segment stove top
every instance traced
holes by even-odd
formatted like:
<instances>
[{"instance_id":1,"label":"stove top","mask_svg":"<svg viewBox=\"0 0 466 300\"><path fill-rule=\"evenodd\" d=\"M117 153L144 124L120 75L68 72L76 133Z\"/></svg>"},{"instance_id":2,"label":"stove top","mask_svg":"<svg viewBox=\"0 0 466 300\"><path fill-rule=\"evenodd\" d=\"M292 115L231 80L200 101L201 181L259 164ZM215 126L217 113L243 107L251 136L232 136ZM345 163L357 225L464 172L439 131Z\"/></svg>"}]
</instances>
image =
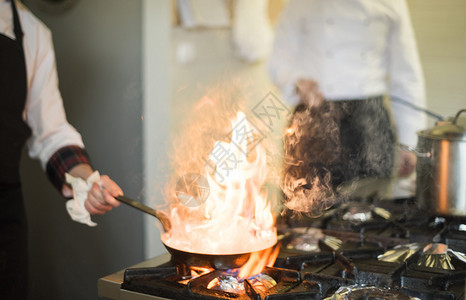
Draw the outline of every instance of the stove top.
<instances>
[{"instance_id":1,"label":"stove top","mask_svg":"<svg viewBox=\"0 0 466 300\"><path fill-rule=\"evenodd\" d=\"M145 295L170 299L392 299L464 299L466 271L466 219L460 217L432 216L415 208L411 199L399 199L374 203L353 201L327 211L320 217L285 215L278 222L281 246L279 255L273 267L266 267L261 274L242 280L237 279L233 271L212 270L186 275L179 273L179 267L170 262L151 267L125 269L120 290Z\"/></svg>"}]
</instances>

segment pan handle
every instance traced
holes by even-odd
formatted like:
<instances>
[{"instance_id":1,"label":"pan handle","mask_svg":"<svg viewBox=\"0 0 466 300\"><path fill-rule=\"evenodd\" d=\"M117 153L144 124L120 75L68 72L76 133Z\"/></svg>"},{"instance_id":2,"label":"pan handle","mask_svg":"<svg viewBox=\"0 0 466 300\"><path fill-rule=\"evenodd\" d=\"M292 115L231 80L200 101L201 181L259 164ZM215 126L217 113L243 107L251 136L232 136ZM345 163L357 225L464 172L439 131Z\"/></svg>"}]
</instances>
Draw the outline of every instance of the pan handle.
<instances>
[{"instance_id":1,"label":"pan handle","mask_svg":"<svg viewBox=\"0 0 466 300\"><path fill-rule=\"evenodd\" d=\"M455 116L452 122L455 126L456 124L458 119L461 113L466 112L466 109L461 109Z\"/></svg>"},{"instance_id":2,"label":"pan handle","mask_svg":"<svg viewBox=\"0 0 466 300\"><path fill-rule=\"evenodd\" d=\"M430 158L432 155L432 153L428 152L424 153L417 151L419 150L415 148L404 144L398 143L398 147L403 150L406 151L414 153L418 158Z\"/></svg>"},{"instance_id":3,"label":"pan handle","mask_svg":"<svg viewBox=\"0 0 466 300\"><path fill-rule=\"evenodd\" d=\"M442 121L445 119L444 117L436 113L426 109L425 108L414 105L411 103L405 100L399 98L393 97L389 98L392 102L396 102L400 104L404 105L418 111L423 112L432 117L438 119L436 120Z\"/></svg>"},{"instance_id":4,"label":"pan handle","mask_svg":"<svg viewBox=\"0 0 466 300\"><path fill-rule=\"evenodd\" d=\"M155 217L160 221L165 232L169 232L171 229L171 223L166 214L160 211L158 211L132 199L122 195L118 196L116 196L115 199L141 211L151 215Z\"/></svg>"},{"instance_id":5,"label":"pan handle","mask_svg":"<svg viewBox=\"0 0 466 300\"><path fill-rule=\"evenodd\" d=\"M122 202L132 207L151 215L156 216L155 211L155 210L143 204L125 196L121 195L116 197L115 197L118 201Z\"/></svg>"}]
</instances>

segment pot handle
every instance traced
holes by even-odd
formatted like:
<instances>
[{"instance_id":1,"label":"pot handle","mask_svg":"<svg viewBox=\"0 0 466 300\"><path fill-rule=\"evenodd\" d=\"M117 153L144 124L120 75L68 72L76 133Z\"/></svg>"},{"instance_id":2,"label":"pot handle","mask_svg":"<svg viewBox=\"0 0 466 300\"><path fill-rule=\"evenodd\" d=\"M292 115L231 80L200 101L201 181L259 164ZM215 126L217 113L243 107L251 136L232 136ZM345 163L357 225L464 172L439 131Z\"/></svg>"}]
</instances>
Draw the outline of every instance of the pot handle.
<instances>
[{"instance_id":1,"label":"pot handle","mask_svg":"<svg viewBox=\"0 0 466 300\"><path fill-rule=\"evenodd\" d=\"M461 113L466 112L466 109L461 109L455 116L452 122L455 126L456 124L456 123Z\"/></svg>"},{"instance_id":2,"label":"pot handle","mask_svg":"<svg viewBox=\"0 0 466 300\"><path fill-rule=\"evenodd\" d=\"M428 152L425 153L419 152L419 150L415 148L404 144L398 143L398 147L403 150L406 151L414 153L418 158L430 158L432 155L432 153Z\"/></svg>"}]
</instances>

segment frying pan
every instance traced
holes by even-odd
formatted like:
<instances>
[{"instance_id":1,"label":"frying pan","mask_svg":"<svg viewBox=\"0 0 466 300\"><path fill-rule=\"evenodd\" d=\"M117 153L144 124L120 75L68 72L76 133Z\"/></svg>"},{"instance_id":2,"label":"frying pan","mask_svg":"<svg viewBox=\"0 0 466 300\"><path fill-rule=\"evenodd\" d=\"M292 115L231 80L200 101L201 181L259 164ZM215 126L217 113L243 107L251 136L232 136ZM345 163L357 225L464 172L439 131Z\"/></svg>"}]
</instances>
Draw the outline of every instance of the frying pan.
<instances>
[{"instance_id":1,"label":"frying pan","mask_svg":"<svg viewBox=\"0 0 466 300\"><path fill-rule=\"evenodd\" d=\"M238 268L244 265L248 260L252 252L228 254L208 254L191 252L177 249L169 246L162 241L165 247L172 257L172 262L177 265L181 265L201 267L211 268L223 270ZM169 232L171 229L171 223L167 216L161 212L153 209L125 196L117 196L116 199L132 207L156 217L161 222L165 232ZM276 245L272 245L271 247L266 247L260 251L272 248Z\"/></svg>"},{"instance_id":2,"label":"frying pan","mask_svg":"<svg viewBox=\"0 0 466 300\"><path fill-rule=\"evenodd\" d=\"M207 254L190 252L177 249L171 247L163 243L165 247L172 256L172 262L178 265L183 265L201 267L218 269L223 270L238 268L244 265L248 260L252 252L245 253L231 254Z\"/></svg>"}]
</instances>

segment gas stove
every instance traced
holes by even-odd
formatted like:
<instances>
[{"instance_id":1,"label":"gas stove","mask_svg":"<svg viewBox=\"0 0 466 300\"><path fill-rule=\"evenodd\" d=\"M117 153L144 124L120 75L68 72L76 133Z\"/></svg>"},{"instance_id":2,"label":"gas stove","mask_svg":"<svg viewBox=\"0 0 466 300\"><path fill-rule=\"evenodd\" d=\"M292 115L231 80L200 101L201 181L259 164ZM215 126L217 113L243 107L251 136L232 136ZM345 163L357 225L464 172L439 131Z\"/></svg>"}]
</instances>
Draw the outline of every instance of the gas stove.
<instances>
[{"instance_id":1,"label":"gas stove","mask_svg":"<svg viewBox=\"0 0 466 300\"><path fill-rule=\"evenodd\" d=\"M412 197L385 201L355 200L332 208L319 217L286 213L277 221L281 246L279 255L273 267L266 267L261 274L242 280L237 279L233 270L209 270L193 274L186 272L186 268L172 263L168 254L142 264L99 279L99 296L115 299L303 299L465 299L466 258L466 218L431 215L416 208Z\"/></svg>"}]
</instances>

